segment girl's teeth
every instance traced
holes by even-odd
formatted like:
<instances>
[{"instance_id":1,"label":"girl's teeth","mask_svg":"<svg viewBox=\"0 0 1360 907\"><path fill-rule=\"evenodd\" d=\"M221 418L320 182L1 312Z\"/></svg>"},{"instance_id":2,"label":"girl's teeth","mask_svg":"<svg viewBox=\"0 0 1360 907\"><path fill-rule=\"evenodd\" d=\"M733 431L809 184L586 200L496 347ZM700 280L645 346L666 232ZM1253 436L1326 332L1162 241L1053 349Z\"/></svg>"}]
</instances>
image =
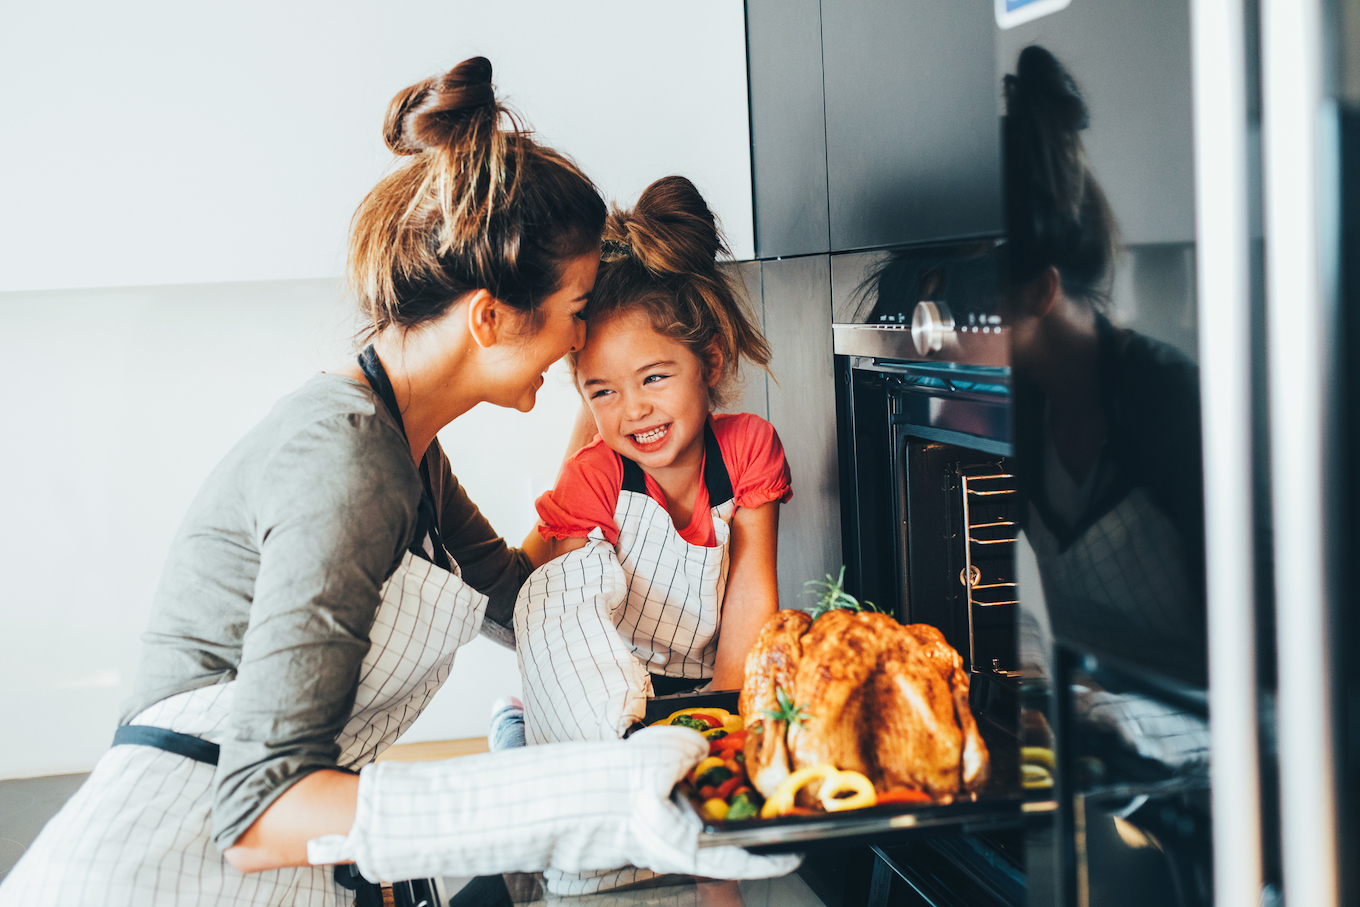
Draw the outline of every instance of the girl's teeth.
<instances>
[{"instance_id":1,"label":"girl's teeth","mask_svg":"<svg viewBox=\"0 0 1360 907\"><path fill-rule=\"evenodd\" d=\"M656 429L643 433L636 433L632 436L639 443L645 444L653 442L660 439L665 434L665 425Z\"/></svg>"}]
</instances>

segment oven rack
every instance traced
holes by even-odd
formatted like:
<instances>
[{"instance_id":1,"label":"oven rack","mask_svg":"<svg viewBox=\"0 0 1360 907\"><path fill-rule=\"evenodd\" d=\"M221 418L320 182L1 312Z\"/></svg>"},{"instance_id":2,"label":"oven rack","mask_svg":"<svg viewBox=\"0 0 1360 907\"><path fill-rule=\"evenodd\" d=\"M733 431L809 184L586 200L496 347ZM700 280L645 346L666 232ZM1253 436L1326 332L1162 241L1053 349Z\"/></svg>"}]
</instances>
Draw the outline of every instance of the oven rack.
<instances>
[{"instance_id":1,"label":"oven rack","mask_svg":"<svg viewBox=\"0 0 1360 907\"><path fill-rule=\"evenodd\" d=\"M962 516L966 540L964 547L964 566L959 578L966 591L969 646L969 664L973 672L978 672L975 622L975 609L1018 606L1017 582L996 578L989 580L975 562L975 553L988 553L1000 546L1013 545L1018 538L1019 525L1017 520L1005 517L980 516L975 523L974 517L978 508L1003 501L1018 494L1014 474L994 471L978 474L961 473L960 478ZM1007 674L993 666L994 673Z\"/></svg>"}]
</instances>

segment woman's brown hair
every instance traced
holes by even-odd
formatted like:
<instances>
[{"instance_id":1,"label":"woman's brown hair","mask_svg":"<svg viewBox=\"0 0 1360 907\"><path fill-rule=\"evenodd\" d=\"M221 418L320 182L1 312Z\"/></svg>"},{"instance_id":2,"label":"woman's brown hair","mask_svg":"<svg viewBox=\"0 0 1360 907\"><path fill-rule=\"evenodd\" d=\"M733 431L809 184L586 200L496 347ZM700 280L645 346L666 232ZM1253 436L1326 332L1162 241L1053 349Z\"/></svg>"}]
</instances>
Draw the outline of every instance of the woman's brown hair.
<instances>
[{"instance_id":1,"label":"woman's brown hair","mask_svg":"<svg viewBox=\"0 0 1360 907\"><path fill-rule=\"evenodd\" d=\"M1034 44L1020 52L1016 73L1003 78L1007 113L1004 126L1008 223L1007 259L1012 281L1022 285L1052 266L1058 270L1065 295L1101 309L1107 302L1120 242L1117 223L1101 187L1091 173L1079 133L1089 125L1089 111L1078 86L1060 62L1047 50Z\"/></svg>"},{"instance_id":2,"label":"woman's brown hair","mask_svg":"<svg viewBox=\"0 0 1360 907\"><path fill-rule=\"evenodd\" d=\"M565 260L593 252L599 243L607 209L594 184L565 156L536 142L514 114L496 100L489 60L474 56L440 76L424 80L399 92L389 105L382 132L390 150L407 158L371 190L353 216L349 248L349 279L361 307L369 317L368 338L392 325L408 329L438 317L466 293L482 289L523 314L535 316L543 299L557 289Z\"/></svg>"},{"instance_id":3,"label":"woman's brown hair","mask_svg":"<svg viewBox=\"0 0 1360 907\"><path fill-rule=\"evenodd\" d=\"M682 176L667 176L649 185L631 211L614 207L605 224L602 262L586 314L588 323L599 323L629 311L645 311L656 331L684 343L709 371L715 366L714 351L720 356L719 372L710 387L710 402L715 408L724 402L737 376L743 357L769 371L770 348L743 302L744 295L731 274L718 266L717 257L728 250L715 217L694 185Z\"/></svg>"}]
</instances>

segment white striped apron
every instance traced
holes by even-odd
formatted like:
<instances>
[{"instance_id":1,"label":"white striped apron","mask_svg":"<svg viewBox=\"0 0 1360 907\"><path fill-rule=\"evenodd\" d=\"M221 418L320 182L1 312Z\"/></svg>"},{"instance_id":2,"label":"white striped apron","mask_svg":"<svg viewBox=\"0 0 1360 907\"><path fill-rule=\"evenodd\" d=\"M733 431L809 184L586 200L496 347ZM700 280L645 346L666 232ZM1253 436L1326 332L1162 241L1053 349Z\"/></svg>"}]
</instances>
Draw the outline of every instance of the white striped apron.
<instances>
[{"instance_id":1,"label":"white striped apron","mask_svg":"<svg viewBox=\"0 0 1360 907\"><path fill-rule=\"evenodd\" d=\"M243 875L226 863L210 839L215 767L144 745L113 746L99 761L89 779L49 823L0 887L0 905L178 905L349 905L355 894L335 883L331 867L294 868ZM338 766L357 771L386 749L412 724L449 674L457 649L478 634L488 599L462 581L455 563L451 573L407 552L395 573L383 586L351 715L337 741L341 749ZM231 711L233 681L174 695L149 707L133 719L132 724L156 726L220 743Z\"/></svg>"},{"instance_id":2,"label":"white striped apron","mask_svg":"<svg viewBox=\"0 0 1360 907\"><path fill-rule=\"evenodd\" d=\"M614 622L632 653L644 662L650 672L676 678L705 679L712 677L729 564L730 523L736 507L731 484L712 425L706 425L704 479L709 495L716 545L711 547L690 544L681 537L665 507L647 494L643 469L624 457L624 476L614 516L618 529L617 556L629 582L622 606L613 613Z\"/></svg>"},{"instance_id":3,"label":"white striped apron","mask_svg":"<svg viewBox=\"0 0 1360 907\"><path fill-rule=\"evenodd\" d=\"M692 545L681 538L665 508L646 494L645 476L637 464L625 459L622 487L615 512L619 541L610 547L599 528L593 529L584 547L554 559L531 574L519 591L514 614L516 647L523 683L527 743L618 739L644 717L647 699L654 694L653 675L700 681L712 676L729 562L730 521L735 508L730 480L711 426L706 430L704 479L711 501L721 502L710 510L717 543L715 547Z\"/></svg>"}]
</instances>

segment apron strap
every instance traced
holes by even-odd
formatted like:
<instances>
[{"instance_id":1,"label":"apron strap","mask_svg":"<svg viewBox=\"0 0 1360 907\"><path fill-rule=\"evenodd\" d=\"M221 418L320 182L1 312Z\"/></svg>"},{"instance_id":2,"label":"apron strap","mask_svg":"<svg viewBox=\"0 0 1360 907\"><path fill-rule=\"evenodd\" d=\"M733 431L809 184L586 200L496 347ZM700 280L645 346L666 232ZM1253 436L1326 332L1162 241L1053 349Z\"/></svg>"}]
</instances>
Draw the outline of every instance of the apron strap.
<instances>
[{"instance_id":1,"label":"apron strap","mask_svg":"<svg viewBox=\"0 0 1360 907\"><path fill-rule=\"evenodd\" d=\"M220 749L219 745L200 738L153 726L125 725L116 729L112 745L137 745L148 746L185 757L198 762L214 766L218 765Z\"/></svg>"},{"instance_id":2,"label":"apron strap","mask_svg":"<svg viewBox=\"0 0 1360 907\"><path fill-rule=\"evenodd\" d=\"M419 468L422 484L422 493L418 507L416 531L409 552L447 571L452 571L452 565L439 532L437 510L434 504L432 492L432 483L426 458L422 457ZM358 363L372 390L378 395L404 435L404 421L393 389L385 370L377 356L374 347L370 343L358 357ZM428 538L431 551L426 551L425 542Z\"/></svg>"},{"instance_id":3,"label":"apron strap","mask_svg":"<svg viewBox=\"0 0 1360 907\"><path fill-rule=\"evenodd\" d=\"M733 499L734 493L729 474L722 456L721 450L710 420L705 426L705 454L704 481L708 491L710 507L717 507Z\"/></svg>"},{"instance_id":4,"label":"apron strap","mask_svg":"<svg viewBox=\"0 0 1360 907\"><path fill-rule=\"evenodd\" d=\"M705 424L705 455L703 480L707 490L710 508L720 506L733 498L734 494L729 474L722 456L722 453L711 422ZM630 459L620 455L625 470L621 490L647 494L645 474L639 465Z\"/></svg>"}]
</instances>

